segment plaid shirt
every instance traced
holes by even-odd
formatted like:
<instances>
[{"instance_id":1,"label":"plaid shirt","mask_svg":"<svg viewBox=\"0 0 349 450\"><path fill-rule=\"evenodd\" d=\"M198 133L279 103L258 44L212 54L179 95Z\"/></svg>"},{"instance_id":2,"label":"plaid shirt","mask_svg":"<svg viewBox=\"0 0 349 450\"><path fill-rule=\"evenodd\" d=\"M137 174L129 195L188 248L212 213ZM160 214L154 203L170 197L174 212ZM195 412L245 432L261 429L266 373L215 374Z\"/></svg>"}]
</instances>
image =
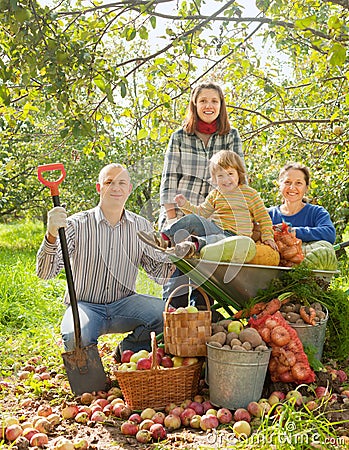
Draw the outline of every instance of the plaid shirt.
<instances>
[{"instance_id":1,"label":"plaid shirt","mask_svg":"<svg viewBox=\"0 0 349 450\"><path fill-rule=\"evenodd\" d=\"M182 129L175 131L171 136L165 158L160 189L160 201L161 205L168 203L174 203L174 198L176 194L183 194L189 201L195 205L202 203L212 188L210 181L209 164L210 158L216 153L222 150L232 150L243 158L242 145L238 131L232 128L228 134L224 135L213 134L210 138L206 147L201 139L194 134L188 134Z\"/></svg>"}]
</instances>

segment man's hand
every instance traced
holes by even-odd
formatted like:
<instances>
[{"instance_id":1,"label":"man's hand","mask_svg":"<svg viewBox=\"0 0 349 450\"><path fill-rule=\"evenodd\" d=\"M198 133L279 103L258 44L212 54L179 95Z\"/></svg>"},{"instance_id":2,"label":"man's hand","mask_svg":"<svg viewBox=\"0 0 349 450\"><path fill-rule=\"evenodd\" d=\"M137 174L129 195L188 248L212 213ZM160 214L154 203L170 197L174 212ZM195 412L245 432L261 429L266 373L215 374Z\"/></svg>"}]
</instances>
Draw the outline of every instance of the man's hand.
<instances>
[{"instance_id":1,"label":"man's hand","mask_svg":"<svg viewBox=\"0 0 349 450\"><path fill-rule=\"evenodd\" d=\"M58 234L58 229L61 228L66 228L67 224L67 213L65 209L62 207L58 206L51 209L48 213L48 217L47 230L49 234L55 238L57 238Z\"/></svg>"}]
</instances>

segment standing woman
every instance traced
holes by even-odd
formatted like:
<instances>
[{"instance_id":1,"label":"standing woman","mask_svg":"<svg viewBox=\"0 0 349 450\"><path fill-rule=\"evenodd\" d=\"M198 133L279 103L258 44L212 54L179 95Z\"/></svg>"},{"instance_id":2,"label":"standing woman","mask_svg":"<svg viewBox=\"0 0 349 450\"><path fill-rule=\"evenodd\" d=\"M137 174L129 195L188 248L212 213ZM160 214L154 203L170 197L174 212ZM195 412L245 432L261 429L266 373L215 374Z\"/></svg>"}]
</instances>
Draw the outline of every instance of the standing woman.
<instances>
[{"instance_id":1,"label":"standing woman","mask_svg":"<svg viewBox=\"0 0 349 450\"><path fill-rule=\"evenodd\" d=\"M213 82L208 82L197 85L192 92L185 119L182 128L174 132L171 136L165 158L160 189L160 196L161 210L159 224L162 229L166 223L167 227L183 215L175 203L173 198L178 194L183 194L194 206L202 203L212 188L209 178L209 159L216 153L222 150L229 150L233 151L243 158L241 139L237 130L230 126L223 92L220 86ZM188 283L188 279L177 269L163 290L163 297L165 301L176 286ZM183 288L171 303L175 307L186 305L188 301L188 295ZM198 292L194 291L191 296L192 302L198 304L202 303L202 298Z\"/></svg>"},{"instance_id":2,"label":"standing woman","mask_svg":"<svg viewBox=\"0 0 349 450\"><path fill-rule=\"evenodd\" d=\"M292 162L285 165L281 170L279 174L279 187L282 198L282 204L279 206L274 206L268 209L270 216L274 225L279 224L283 221L290 223L296 233L296 237L304 242L324 240L334 244L336 237L336 232L328 211L320 205L314 205L307 202L305 196L308 190L310 183L310 173L308 168L301 164Z\"/></svg>"}]
</instances>

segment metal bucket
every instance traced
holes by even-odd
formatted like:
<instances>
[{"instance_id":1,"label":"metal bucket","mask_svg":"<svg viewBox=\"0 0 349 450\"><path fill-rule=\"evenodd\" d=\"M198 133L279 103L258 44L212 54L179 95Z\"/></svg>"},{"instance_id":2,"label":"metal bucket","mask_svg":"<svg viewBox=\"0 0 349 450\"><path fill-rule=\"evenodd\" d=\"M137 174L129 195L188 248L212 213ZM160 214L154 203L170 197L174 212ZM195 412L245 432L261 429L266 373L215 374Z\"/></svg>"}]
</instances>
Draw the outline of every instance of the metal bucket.
<instances>
[{"instance_id":1,"label":"metal bucket","mask_svg":"<svg viewBox=\"0 0 349 450\"><path fill-rule=\"evenodd\" d=\"M207 343L207 366L210 400L213 405L230 409L236 409L240 407L246 408L251 401L258 401L261 396L270 357L271 350L265 351L236 351L214 347Z\"/></svg>"},{"instance_id":2,"label":"metal bucket","mask_svg":"<svg viewBox=\"0 0 349 450\"><path fill-rule=\"evenodd\" d=\"M326 309L326 317L314 326L306 324L290 324L295 330L303 345L304 346L309 345L314 346L317 350L315 357L319 360L321 360L325 338L326 329L328 318L328 312Z\"/></svg>"}]
</instances>

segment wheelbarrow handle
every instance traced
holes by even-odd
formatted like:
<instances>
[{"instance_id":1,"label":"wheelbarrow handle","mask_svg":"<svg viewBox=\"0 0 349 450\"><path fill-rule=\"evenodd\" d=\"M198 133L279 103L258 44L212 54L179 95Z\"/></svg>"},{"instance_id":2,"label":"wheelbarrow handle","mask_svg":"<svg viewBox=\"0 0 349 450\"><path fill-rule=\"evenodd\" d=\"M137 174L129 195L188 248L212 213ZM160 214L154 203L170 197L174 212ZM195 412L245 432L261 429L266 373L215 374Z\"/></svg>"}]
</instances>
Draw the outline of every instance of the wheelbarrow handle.
<instances>
[{"instance_id":1,"label":"wheelbarrow handle","mask_svg":"<svg viewBox=\"0 0 349 450\"><path fill-rule=\"evenodd\" d=\"M42 165L38 166L38 178L41 183L50 188L52 197L57 196L59 196L59 190L58 188L60 183L64 180L66 176L66 172L64 167L62 163L51 163L53 164ZM57 180L53 181L48 180L44 178L43 173L46 172L50 172L53 171L60 171L61 173L60 177ZM58 206L60 205L56 205L54 206Z\"/></svg>"},{"instance_id":2,"label":"wheelbarrow handle","mask_svg":"<svg viewBox=\"0 0 349 450\"><path fill-rule=\"evenodd\" d=\"M64 228L60 228L58 230L62 252L63 259L71 307L73 316L75 337L75 344L76 348L81 348L81 328L76 295L70 262L66 236ZM41 183L50 188L52 198L54 206L60 206L59 192L58 185L65 179L66 173L62 163L54 163L45 165L38 166L38 178ZM43 172L56 171L58 170L62 171L60 177L54 181L49 181L43 177Z\"/></svg>"},{"instance_id":3,"label":"wheelbarrow handle","mask_svg":"<svg viewBox=\"0 0 349 450\"><path fill-rule=\"evenodd\" d=\"M346 242L339 243L334 245L333 247L335 251L340 250L338 249L344 248L349 246L349 241L344 241Z\"/></svg>"}]
</instances>

